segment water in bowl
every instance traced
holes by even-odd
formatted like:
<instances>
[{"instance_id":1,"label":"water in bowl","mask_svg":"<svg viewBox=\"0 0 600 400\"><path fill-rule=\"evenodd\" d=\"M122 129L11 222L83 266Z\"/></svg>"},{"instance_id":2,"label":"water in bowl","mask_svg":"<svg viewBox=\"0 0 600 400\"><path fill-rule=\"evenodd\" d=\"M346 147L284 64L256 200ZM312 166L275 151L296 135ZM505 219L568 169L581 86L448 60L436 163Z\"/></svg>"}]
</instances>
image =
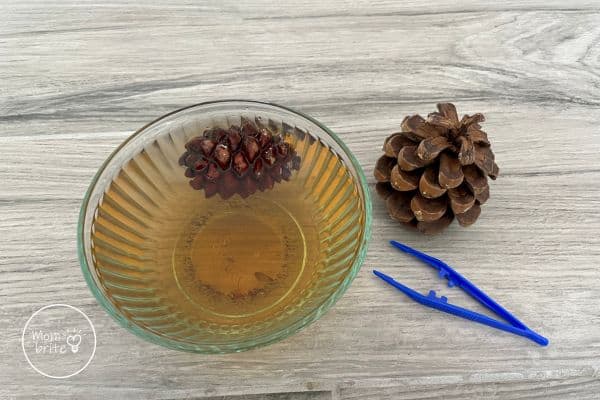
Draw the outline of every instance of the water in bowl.
<instances>
[{"instance_id":1,"label":"water in bowl","mask_svg":"<svg viewBox=\"0 0 600 400\"><path fill-rule=\"evenodd\" d=\"M96 211L92 231L92 247L94 266L109 300L126 316L144 329L172 339L197 342L210 337L211 343L230 340L232 336L244 340L247 335L256 335L273 330L273 324L285 325L286 318L296 318L320 306L330 294L326 287L338 285L345 277L358 253L364 227L362 207L356 182L338 155L319 140L308 135L285 137L301 157L301 167L288 182L280 182L271 190L256 193L245 199L237 195L224 201L218 195L207 199L202 191L192 190L177 161L187 138L168 135L149 144L120 170L104 194Z\"/></svg>"}]
</instances>

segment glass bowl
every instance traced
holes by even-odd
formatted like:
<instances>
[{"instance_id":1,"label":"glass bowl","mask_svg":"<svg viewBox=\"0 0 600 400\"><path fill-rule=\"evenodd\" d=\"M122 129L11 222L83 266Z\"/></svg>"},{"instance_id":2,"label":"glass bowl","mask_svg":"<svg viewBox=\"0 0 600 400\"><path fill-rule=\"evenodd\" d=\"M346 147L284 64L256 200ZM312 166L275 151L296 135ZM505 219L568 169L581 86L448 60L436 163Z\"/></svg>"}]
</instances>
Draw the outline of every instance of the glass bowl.
<instances>
[{"instance_id":1,"label":"glass bowl","mask_svg":"<svg viewBox=\"0 0 600 400\"><path fill-rule=\"evenodd\" d=\"M364 175L356 159L336 135L313 118L285 107L256 101L224 100L193 105L160 117L137 131L116 149L95 175L82 204L78 226L78 254L84 277L96 299L121 326L148 341L174 349L202 353L238 352L284 339L319 318L341 297L356 275L364 259L371 226L371 199ZM186 143L210 129L239 126L245 122L265 129L290 146L299 161L291 172L281 179L281 172L265 171L276 179L252 193L209 196L207 188L196 190L190 184L191 172L186 170ZM257 173L255 160L252 178L235 176L233 183L238 188L242 179L261 183L266 177ZM223 167L220 179L229 172Z\"/></svg>"}]
</instances>

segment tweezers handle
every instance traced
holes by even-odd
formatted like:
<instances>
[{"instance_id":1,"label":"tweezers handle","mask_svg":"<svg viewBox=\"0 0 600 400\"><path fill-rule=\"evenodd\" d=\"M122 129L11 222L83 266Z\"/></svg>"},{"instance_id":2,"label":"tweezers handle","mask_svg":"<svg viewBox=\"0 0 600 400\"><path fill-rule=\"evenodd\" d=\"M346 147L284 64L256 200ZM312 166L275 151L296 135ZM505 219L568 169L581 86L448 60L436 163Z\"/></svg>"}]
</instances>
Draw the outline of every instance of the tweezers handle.
<instances>
[{"instance_id":1,"label":"tweezers handle","mask_svg":"<svg viewBox=\"0 0 600 400\"><path fill-rule=\"evenodd\" d=\"M527 338L543 346L549 345L548 339L527 328L522 328L507 324L484 315L452 304L447 303L447 299L444 297L439 298L435 297L435 292L432 290L428 296L423 295L398 282L389 276L378 271L374 270L374 274L412 299L417 302L428 307L488 326Z\"/></svg>"},{"instance_id":2,"label":"tweezers handle","mask_svg":"<svg viewBox=\"0 0 600 400\"><path fill-rule=\"evenodd\" d=\"M446 276L450 285L455 285L460 287L468 294L475 299L515 326L527 331L529 328L503 307L487 295L473 284L466 278L442 261L396 241L389 241L394 247L423 261L440 271L440 275Z\"/></svg>"},{"instance_id":3,"label":"tweezers handle","mask_svg":"<svg viewBox=\"0 0 600 400\"><path fill-rule=\"evenodd\" d=\"M514 334L527 338L545 347L549 343L548 339L525 327L525 329L501 322L482 314L451 304L430 299L426 296L421 295L421 299L413 299L416 301L426 306L472 321Z\"/></svg>"}]
</instances>

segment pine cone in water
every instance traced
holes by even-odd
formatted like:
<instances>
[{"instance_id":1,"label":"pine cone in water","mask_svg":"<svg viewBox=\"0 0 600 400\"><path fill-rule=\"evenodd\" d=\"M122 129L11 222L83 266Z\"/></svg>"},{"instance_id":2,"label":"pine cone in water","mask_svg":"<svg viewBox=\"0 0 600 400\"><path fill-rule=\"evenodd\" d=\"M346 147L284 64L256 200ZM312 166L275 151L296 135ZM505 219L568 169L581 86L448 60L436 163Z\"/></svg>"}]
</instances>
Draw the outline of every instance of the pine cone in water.
<instances>
[{"instance_id":1,"label":"pine cone in water","mask_svg":"<svg viewBox=\"0 0 600 400\"><path fill-rule=\"evenodd\" d=\"M289 180L293 170L298 170L300 166L300 158L290 144L284 141L282 135L276 134L261 124L242 118L241 126L233 125L227 129L213 128L205 130L202 136L194 137L185 144L186 150L179 160L179 164L186 167L185 175L190 179L190 185L197 190L203 189L207 198L219 193L222 199L227 199L237 193L244 198L254 193L258 190L262 191L273 188L276 183Z\"/></svg>"},{"instance_id":2,"label":"pine cone in water","mask_svg":"<svg viewBox=\"0 0 600 400\"><path fill-rule=\"evenodd\" d=\"M374 172L377 183L376 188L379 195L385 199L388 211L392 218L407 225L416 226L419 231L428 234L439 233L449 225L455 216L461 226L468 226L474 223L481 213L481 206L489 197L488 177L495 180L500 170L494 160L487 134L481 130L480 123L484 121L483 114L465 115L459 120L455 106L450 103L442 103L437 105L439 111L432 113L425 119L418 115L406 117L402 123L402 132L393 134L386 139L383 149L385 153L377 162Z\"/></svg>"}]
</instances>

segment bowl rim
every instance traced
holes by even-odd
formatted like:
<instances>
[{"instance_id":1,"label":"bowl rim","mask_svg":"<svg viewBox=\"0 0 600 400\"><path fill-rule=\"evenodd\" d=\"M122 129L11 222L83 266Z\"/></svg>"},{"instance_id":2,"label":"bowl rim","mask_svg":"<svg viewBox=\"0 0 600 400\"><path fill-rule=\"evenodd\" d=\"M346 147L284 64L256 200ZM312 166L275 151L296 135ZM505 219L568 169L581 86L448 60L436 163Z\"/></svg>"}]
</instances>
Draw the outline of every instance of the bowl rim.
<instances>
[{"instance_id":1,"label":"bowl rim","mask_svg":"<svg viewBox=\"0 0 600 400\"><path fill-rule=\"evenodd\" d=\"M372 214L372 206L371 195L363 169L354 155L341 139L332 131L319 121L304 113L291 108L270 102L242 99L224 99L197 103L174 110L159 117L144 125L129 136L116 148L112 152L101 165L95 174L83 198L79 213L77 229L77 248L79 263L87 285L98 302L117 323L130 332L145 340L158 345L172 349L202 354L214 354L240 352L268 345L291 336L320 318L342 297L358 273L366 257L368 245L371 236ZM358 254L353 263L348 274L334 292L320 305L312 310L305 316L284 329L278 330L255 341L249 342L234 342L212 346L204 345L200 348L188 343L164 337L142 328L128 320L103 294L92 275L86 257L86 250L84 246L84 228L87 211L91 197L100 177L115 156L133 139L144 132L148 128L173 115L194 108L222 103L235 103L278 108L296 115L309 121L316 125L331 137L343 151L348 158L357 176L363 195L365 218L365 227Z\"/></svg>"}]
</instances>

